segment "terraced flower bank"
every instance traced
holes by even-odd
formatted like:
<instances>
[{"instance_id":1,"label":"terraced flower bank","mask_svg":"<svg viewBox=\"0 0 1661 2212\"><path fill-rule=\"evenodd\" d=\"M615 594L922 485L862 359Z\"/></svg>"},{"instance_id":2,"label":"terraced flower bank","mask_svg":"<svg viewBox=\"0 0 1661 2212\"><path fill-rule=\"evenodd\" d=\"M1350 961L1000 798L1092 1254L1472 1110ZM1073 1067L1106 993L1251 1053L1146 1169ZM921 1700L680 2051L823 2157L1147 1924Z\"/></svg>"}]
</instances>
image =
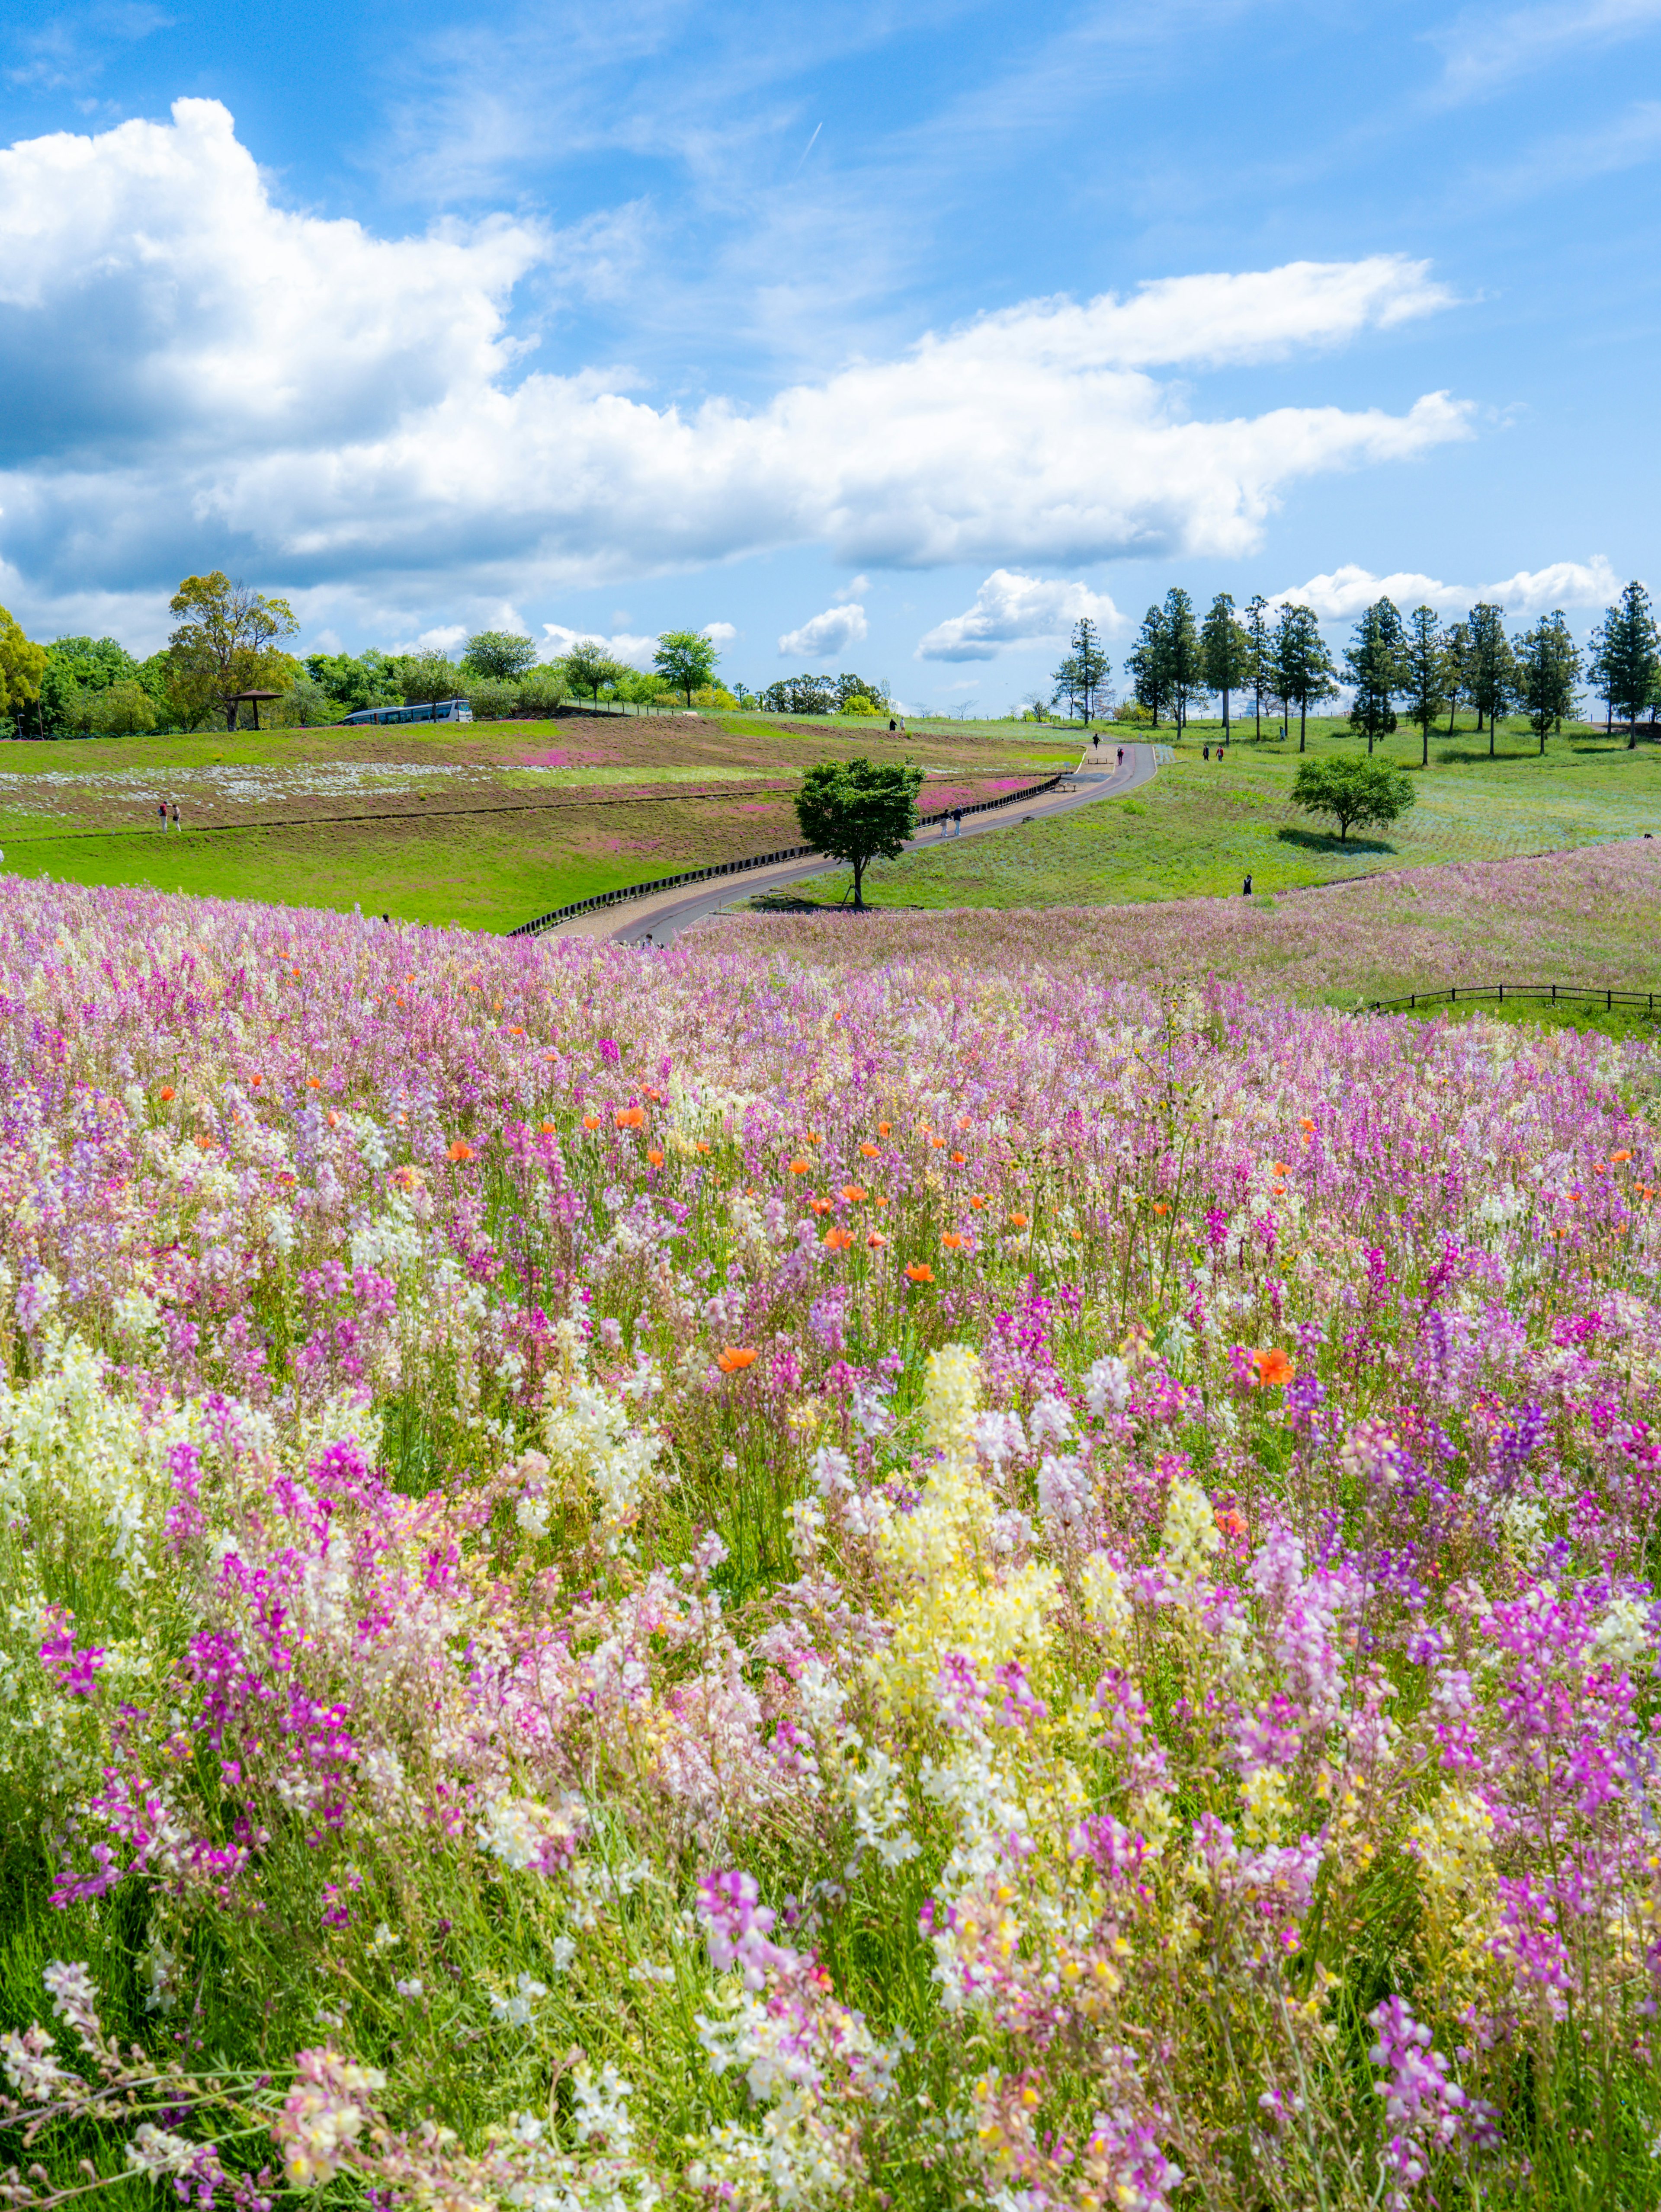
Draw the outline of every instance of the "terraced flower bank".
<instances>
[{"instance_id":1,"label":"terraced flower bank","mask_svg":"<svg viewBox=\"0 0 1661 2212\"><path fill-rule=\"evenodd\" d=\"M1156 998L1035 963L965 975L922 958L861 974L709 944L666 956L358 925L328 915L8 882L3 886L3 1656L0 1777L7 1867L0 1960L21 2199L148 2173L204 2205L324 2189L384 2204L1210 2207L1647 2201L1658 2130L1655 1520L1661 1500L1653 1053L1634 1044L1275 1008L1222 986Z\"/></svg>"}]
</instances>

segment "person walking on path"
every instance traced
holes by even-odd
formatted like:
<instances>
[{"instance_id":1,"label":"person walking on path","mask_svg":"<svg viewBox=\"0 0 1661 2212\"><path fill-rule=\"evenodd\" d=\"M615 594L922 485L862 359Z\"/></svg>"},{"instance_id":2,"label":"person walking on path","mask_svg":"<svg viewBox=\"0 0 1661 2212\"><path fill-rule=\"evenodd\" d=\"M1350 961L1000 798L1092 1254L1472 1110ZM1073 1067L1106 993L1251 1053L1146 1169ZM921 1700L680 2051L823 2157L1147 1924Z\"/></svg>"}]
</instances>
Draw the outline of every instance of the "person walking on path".
<instances>
[{"instance_id":1,"label":"person walking on path","mask_svg":"<svg viewBox=\"0 0 1661 2212\"><path fill-rule=\"evenodd\" d=\"M959 808L953 811L953 836L960 837L961 832L962 810Z\"/></svg>"}]
</instances>

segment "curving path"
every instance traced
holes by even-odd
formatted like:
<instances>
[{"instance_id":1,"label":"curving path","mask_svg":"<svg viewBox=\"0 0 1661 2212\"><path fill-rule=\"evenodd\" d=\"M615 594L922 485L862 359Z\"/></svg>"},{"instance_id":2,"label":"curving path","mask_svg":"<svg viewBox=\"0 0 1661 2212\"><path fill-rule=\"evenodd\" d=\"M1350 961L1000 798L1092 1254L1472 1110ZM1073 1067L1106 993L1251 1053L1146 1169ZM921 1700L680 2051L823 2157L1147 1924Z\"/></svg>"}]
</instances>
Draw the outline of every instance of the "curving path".
<instances>
[{"instance_id":1,"label":"curving path","mask_svg":"<svg viewBox=\"0 0 1661 2212\"><path fill-rule=\"evenodd\" d=\"M624 944L667 945L687 928L733 905L791 884L845 869L845 863L820 859L785 862L709 884L658 894L630 902L626 909L600 909L548 929L541 934L586 936ZM1157 764L1156 746L1147 742L1127 743L1123 769L1113 763L1118 740L1116 733L1110 742L1105 737L1100 751L1107 757L1099 767L1088 747L1079 768L1059 787L1024 806L966 817L960 827L963 839L984 836L1073 811L1104 798L1125 795L1153 780ZM955 841L932 826L907 847L909 852Z\"/></svg>"}]
</instances>

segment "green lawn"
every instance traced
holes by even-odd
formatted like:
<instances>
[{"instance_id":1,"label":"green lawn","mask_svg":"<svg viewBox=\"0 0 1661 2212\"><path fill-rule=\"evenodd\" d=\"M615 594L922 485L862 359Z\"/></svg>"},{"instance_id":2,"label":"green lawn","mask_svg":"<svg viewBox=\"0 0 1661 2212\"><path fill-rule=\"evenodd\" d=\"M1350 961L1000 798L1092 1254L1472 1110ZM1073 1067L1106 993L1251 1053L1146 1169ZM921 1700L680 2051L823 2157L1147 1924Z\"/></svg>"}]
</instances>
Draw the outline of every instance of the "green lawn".
<instances>
[{"instance_id":1,"label":"green lawn","mask_svg":"<svg viewBox=\"0 0 1661 2212\"><path fill-rule=\"evenodd\" d=\"M1393 738L1380 750L1411 770L1419 800L1388 836L1352 835L1347 842L1291 805L1290 789L1299 761L1297 743L1237 741L1224 761L1202 757L1215 726L1193 727L1153 782L1128 799L1102 800L1066 817L1011 829L1007 834L931 848L868 872L867 894L885 907L1009 907L1110 903L1238 893L1248 873L1259 893L1310 886L1379 870L1446 861L1500 858L1661 832L1661 750L1589 732L1553 739L1543 759L1526 730L1501 728L1494 760L1469 730L1432 739L1430 768L1420 769L1418 739ZM1341 723L1311 723L1308 753L1354 756L1365 748ZM825 878L814 893L825 904L843 897L846 879Z\"/></svg>"}]
</instances>

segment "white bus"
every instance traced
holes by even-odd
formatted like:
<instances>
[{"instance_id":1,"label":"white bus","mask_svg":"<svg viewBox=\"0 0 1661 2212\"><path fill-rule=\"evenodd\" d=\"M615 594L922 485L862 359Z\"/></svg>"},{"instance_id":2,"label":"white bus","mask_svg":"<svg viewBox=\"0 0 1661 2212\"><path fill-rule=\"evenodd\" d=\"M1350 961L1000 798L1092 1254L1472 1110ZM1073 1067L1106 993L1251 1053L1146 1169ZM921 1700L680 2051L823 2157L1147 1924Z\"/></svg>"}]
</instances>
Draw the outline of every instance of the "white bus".
<instances>
[{"instance_id":1,"label":"white bus","mask_svg":"<svg viewBox=\"0 0 1661 2212\"><path fill-rule=\"evenodd\" d=\"M473 718L468 700L459 697L431 702L368 708L351 713L338 726L446 720L471 723Z\"/></svg>"}]
</instances>

